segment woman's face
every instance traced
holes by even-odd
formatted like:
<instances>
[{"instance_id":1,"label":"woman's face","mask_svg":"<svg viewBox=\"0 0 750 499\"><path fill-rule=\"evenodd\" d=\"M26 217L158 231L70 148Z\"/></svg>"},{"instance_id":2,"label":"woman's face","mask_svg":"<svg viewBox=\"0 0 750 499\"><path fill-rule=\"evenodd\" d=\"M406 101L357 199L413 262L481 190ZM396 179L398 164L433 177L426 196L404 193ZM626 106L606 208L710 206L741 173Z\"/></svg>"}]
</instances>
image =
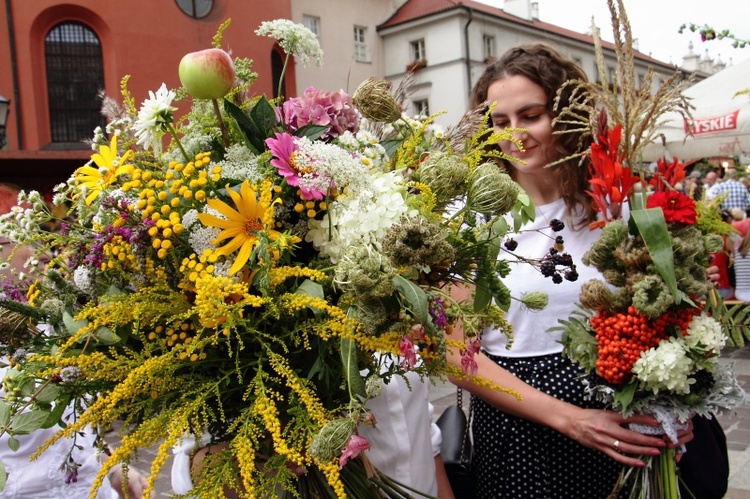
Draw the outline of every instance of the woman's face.
<instances>
[{"instance_id":1,"label":"woman's face","mask_svg":"<svg viewBox=\"0 0 750 499\"><path fill-rule=\"evenodd\" d=\"M558 157L555 148L555 135L553 137L552 118L546 110L547 96L544 90L525 76L514 75L493 82L488 88L487 101L496 103L491 115L492 124L496 132L506 128L524 128L527 132L516 132L512 134L522 142L524 151L522 152L517 145L510 141L500 141L501 150L506 154L519 159L525 163L511 162L519 175L549 172L543 168Z\"/></svg>"}]
</instances>

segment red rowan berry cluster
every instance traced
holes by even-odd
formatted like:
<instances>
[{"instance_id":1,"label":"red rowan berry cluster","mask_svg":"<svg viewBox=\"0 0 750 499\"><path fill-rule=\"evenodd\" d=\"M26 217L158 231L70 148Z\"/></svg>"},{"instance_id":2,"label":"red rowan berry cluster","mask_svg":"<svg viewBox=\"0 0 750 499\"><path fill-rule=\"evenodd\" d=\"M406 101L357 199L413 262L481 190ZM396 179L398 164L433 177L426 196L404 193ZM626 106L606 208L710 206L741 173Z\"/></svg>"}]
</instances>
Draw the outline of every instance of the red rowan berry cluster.
<instances>
[{"instance_id":1,"label":"red rowan berry cluster","mask_svg":"<svg viewBox=\"0 0 750 499\"><path fill-rule=\"evenodd\" d=\"M687 308L668 312L653 320L638 312L635 307L629 306L627 313L612 314L602 311L593 316L589 322L596 332L595 336L598 346L597 374L613 385L620 385L630 380L633 365L640 357L641 352L657 347L661 340L667 338L674 329L678 330L685 336L693 317L701 312L701 308Z\"/></svg>"}]
</instances>

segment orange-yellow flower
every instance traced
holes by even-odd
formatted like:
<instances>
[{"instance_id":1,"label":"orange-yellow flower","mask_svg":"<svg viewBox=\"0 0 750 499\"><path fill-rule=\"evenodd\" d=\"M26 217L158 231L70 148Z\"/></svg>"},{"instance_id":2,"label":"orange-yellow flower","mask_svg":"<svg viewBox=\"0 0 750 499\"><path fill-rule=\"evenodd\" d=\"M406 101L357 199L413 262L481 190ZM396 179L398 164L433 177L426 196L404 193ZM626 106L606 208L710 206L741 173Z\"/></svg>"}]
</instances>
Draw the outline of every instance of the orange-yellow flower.
<instances>
[{"instance_id":1,"label":"orange-yellow flower","mask_svg":"<svg viewBox=\"0 0 750 499\"><path fill-rule=\"evenodd\" d=\"M249 259L252 251L258 243L258 237L261 232L266 233L271 241L276 241L282 234L274 229L273 207L280 199L272 200L272 192L269 182L264 182L261 188L260 198L257 197L256 187L245 181L241 186L239 194L227 186L227 190L235 204L236 210L219 199L211 199L207 201L208 206L222 214L225 218L221 218L211 214L199 214L198 219L205 225L223 229L214 241L216 245L225 240L232 238L229 242L217 249L216 254L228 256L239 248L239 252L228 274L232 275L241 269Z\"/></svg>"},{"instance_id":2,"label":"orange-yellow flower","mask_svg":"<svg viewBox=\"0 0 750 499\"><path fill-rule=\"evenodd\" d=\"M111 140L110 146L103 145L99 147L99 153L92 154L92 160L100 168L96 168L87 165L79 168L75 171L75 178L80 187L86 187L86 196L85 201L88 206L97 198L104 189L116 181L117 177L124 174L132 174L134 170L133 165L125 163L134 155L133 150L128 150L120 157L118 157L117 144L117 135L114 135Z\"/></svg>"}]
</instances>

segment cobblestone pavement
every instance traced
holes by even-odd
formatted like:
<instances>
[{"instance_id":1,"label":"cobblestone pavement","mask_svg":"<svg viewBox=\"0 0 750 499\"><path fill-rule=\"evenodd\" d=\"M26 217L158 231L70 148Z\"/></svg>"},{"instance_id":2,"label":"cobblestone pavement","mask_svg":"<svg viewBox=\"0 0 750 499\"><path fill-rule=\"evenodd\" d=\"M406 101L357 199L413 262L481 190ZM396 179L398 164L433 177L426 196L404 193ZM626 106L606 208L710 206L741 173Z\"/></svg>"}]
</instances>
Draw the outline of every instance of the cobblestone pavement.
<instances>
[{"instance_id":1,"label":"cobblestone pavement","mask_svg":"<svg viewBox=\"0 0 750 499\"><path fill-rule=\"evenodd\" d=\"M725 499L750 499L750 406L742 406L733 414L718 417L727 437L730 462L730 473L729 490ZM722 353L723 361L732 363L738 380L745 390L750 391L750 344L742 348L726 348ZM435 419L439 416L446 407L455 403L456 393L453 384L436 384L431 390L431 398L435 407ZM173 494L169 474L171 463L171 457L156 480L155 492L151 498L158 499L169 497ZM132 466L145 476L149 476L151 462L156 454L156 448L141 451L138 459ZM118 441L116 428L106 435L106 439L110 445L116 446ZM464 396L464 404L468 406L468 396Z\"/></svg>"}]
</instances>

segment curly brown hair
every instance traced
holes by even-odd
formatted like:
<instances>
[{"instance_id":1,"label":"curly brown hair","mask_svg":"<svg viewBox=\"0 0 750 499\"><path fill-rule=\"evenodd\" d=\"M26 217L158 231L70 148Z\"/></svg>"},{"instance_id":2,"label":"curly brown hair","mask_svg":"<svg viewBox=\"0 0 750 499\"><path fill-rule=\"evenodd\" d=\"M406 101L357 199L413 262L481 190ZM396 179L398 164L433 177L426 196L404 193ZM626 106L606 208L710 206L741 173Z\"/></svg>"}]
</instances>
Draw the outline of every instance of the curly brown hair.
<instances>
[{"instance_id":1,"label":"curly brown hair","mask_svg":"<svg viewBox=\"0 0 750 499\"><path fill-rule=\"evenodd\" d=\"M547 97L546 110L553 119L559 115L559 111L569 105L574 85L563 85L570 80L588 81L587 76L576 62L544 43L534 43L517 46L510 49L498 60L487 67L473 88L471 101L472 109L486 105L489 86L496 81L511 76L524 76L543 89ZM589 188L588 169L581 164L580 157L554 165L555 179L562 188L563 197L569 214L578 212L581 207L583 211L583 224L595 220L596 214L592 204L584 192ZM557 134L555 144L559 158L566 158L588 148L591 139L589 134L575 133ZM504 161L503 164L513 177L515 170L511 164ZM558 131L566 129L567 125L559 123L555 126Z\"/></svg>"}]
</instances>

